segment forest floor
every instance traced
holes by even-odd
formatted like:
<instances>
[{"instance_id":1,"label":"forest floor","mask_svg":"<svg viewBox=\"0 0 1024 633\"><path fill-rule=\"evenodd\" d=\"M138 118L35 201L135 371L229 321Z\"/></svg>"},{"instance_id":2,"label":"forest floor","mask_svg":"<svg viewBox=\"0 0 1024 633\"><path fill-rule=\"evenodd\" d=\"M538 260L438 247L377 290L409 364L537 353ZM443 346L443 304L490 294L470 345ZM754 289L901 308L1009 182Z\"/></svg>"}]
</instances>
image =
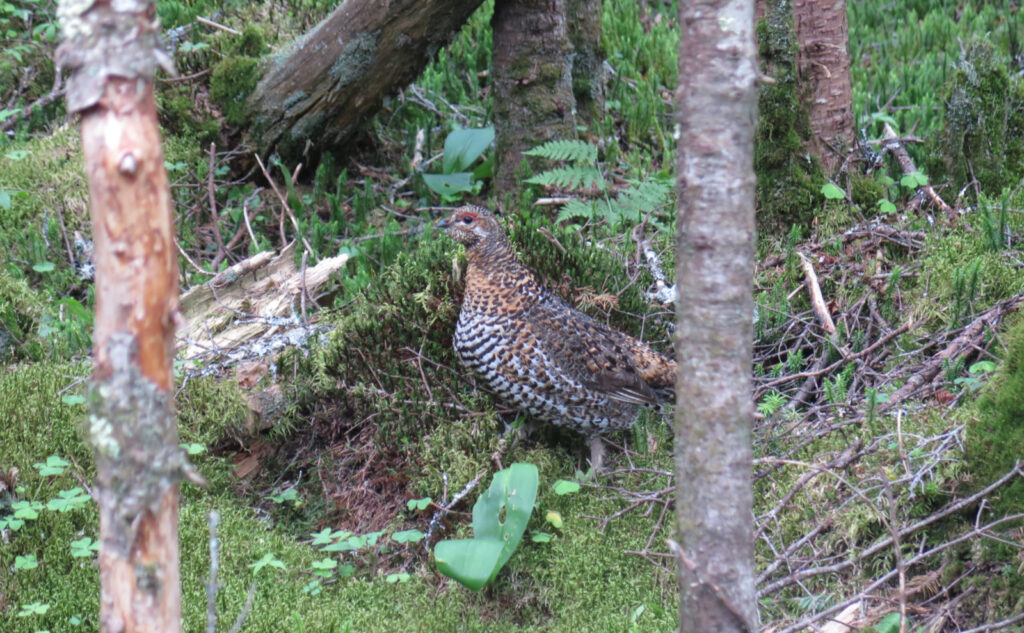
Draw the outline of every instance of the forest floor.
<instances>
[{"instance_id":1,"label":"forest floor","mask_svg":"<svg viewBox=\"0 0 1024 633\"><path fill-rule=\"evenodd\" d=\"M246 58L278 48L331 10L326 2L213 3L167 1L159 7L181 77L157 80L181 257L191 328L182 331L176 398L181 441L209 486L182 486L181 535L184 630L205 630L212 512L218 512L220 629L245 613L244 631L673 631L677 621L677 585L666 540L673 535L671 411L647 411L630 431L610 436L610 473L587 478L581 437L550 427L512 442L519 421L459 367L450 345L460 295L460 249L430 228L443 207L488 200L488 178L475 178L469 190L441 196L421 176L441 171L440 155L449 131L489 124L490 6L486 3L415 84L390 100L345 160L328 157L313 170L257 159L225 122L217 78ZM897 3L849 3L855 109L864 147L843 177L814 183L807 223L762 223L756 280L755 363L755 514L758 593L763 630L788 633L842 621L862 630L931 631L1024 630L1024 427L1024 273L1019 241L1024 230L1024 139L1004 127L1024 120L1020 10L1013 4L944 1ZM0 630L12 633L89 630L98 625L97 511L88 494L95 469L80 430L85 415L92 305L88 204L77 130L53 96L52 3L16 1L0 11L0 125L11 128L0 143L0 465ZM548 166L596 167L613 196L596 196L593 187L529 185L523 208L504 210L512 242L545 284L588 313L670 351L674 312L661 290L672 283L674 222L672 105L677 41L674 6L626 0L606 0L603 39L608 61L607 118L579 136L595 150ZM541 484L526 539L493 583L476 594L438 574L429 551L438 538L468 537L471 507L501 465L536 463ZM218 286L214 301L201 289L215 274L256 257L263 285ZM878 141L891 126L920 171L908 173ZM948 207L919 194L925 177ZM270 298L283 305L273 317L258 315ZM33 100L40 105L28 119L12 113ZM194 21L198 14L243 34ZM580 206L559 208L554 198L573 198ZM810 300L815 288L823 295L824 311ZM300 292L284 292L298 274ZM230 345L224 333L250 337Z\"/></svg>"}]
</instances>

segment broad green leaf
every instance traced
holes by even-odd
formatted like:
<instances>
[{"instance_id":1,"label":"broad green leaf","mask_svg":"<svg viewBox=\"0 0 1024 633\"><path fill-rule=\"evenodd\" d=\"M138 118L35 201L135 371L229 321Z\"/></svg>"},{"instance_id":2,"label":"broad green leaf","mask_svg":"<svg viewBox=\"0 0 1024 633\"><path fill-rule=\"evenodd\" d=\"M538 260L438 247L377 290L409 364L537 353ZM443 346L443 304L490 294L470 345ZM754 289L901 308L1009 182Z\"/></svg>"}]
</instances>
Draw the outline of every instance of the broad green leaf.
<instances>
[{"instance_id":1,"label":"broad green leaf","mask_svg":"<svg viewBox=\"0 0 1024 633\"><path fill-rule=\"evenodd\" d=\"M477 591L487 584L500 567L497 563L502 554L504 544L498 539L475 539L450 540L440 541L435 547L434 554L438 570L443 574L459 582L473 591Z\"/></svg>"},{"instance_id":2,"label":"broad green leaf","mask_svg":"<svg viewBox=\"0 0 1024 633\"><path fill-rule=\"evenodd\" d=\"M55 264L47 261L43 261L32 266L32 269L36 272L42 273L49 272L53 271L55 268Z\"/></svg>"},{"instance_id":3,"label":"broad green leaf","mask_svg":"<svg viewBox=\"0 0 1024 633\"><path fill-rule=\"evenodd\" d=\"M472 175L470 172L457 172L448 174L422 174L425 184L436 193L443 196L453 195L461 192L470 190L473 186Z\"/></svg>"},{"instance_id":4,"label":"broad green leaf","mask_svg":"<svg viewBox=\"0 0 1024 633\"><path fill-rule=\"evenodd\" d=\"M7 210L11 210L11 201L10 192L4 190L0 190L0 208Z\"/></svg>"},{"instance_id":5,"label":"broad green leaf","mask_svg":"<svg viewBox=\"0 0 1024 633\"><path fill-rule=\"evenodd\" d=\"M538 543L549 543L552 539L552 535L549 533L537 531L534 531L531 536L531 541Z\"/></svg>"},{"instance_id":6,"label":"broad green leaf","mask_svg":"<svg viewBox=\"0 0 1024 633\"><path fill-rule=\"evenodd\" d=\"M525 463L514 463L510 467L495 474L491 486L477 501L473 510L473 521L474 539L496 540L505 544L493 575L504 565L518 546L526 527L535 502L538 483L538 473L536 465ZM498 520L504 507L505 522Z\"/></svg>"},{"instance_id":7,"label":"broad green leaf","mask_svg":"<svg viewBox=\"0 0 1024 633\"><path fill-rule=\"evenodd\" d=\"M880 212L884 214L891 214L897 212L897 207L891 202L887 199L883 198L877 201Z\"/></svg>"},{"instance_id":8,"label":"broad green leaf","mask_svg":"<svg viewBox=\"0 0 1024 633\"><path fill-rule=\"evenodd\" d=\"M474 129L459 129L451 131L446 138L444 151L442 171L446 174L451 174L465 170L484 152L494 139L495 135L494 127L489 127Z\"/></svg>"}]
</instances>

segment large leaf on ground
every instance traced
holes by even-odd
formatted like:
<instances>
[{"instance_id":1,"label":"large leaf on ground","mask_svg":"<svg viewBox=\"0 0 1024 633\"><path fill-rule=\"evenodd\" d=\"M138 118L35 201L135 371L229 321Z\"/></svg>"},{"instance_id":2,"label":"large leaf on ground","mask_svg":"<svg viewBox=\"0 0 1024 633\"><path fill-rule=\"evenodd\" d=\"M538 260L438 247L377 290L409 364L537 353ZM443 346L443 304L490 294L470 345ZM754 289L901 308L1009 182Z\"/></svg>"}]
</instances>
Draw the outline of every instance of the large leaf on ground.
<instances>
[{"instance_id":1,"label":"large leaf on ground","mask_svg":"<svg viewBox=\"0 0 1024 633\"><path fill-rule=\"evenodd\" d=\"M503 543L503 549L494 574L504 565L518 546L527 525L530 515L535 504L538 484L538 473L536 465L525 463L514 463L510 467L495 474L491 486L478 500L474 506L473 513L474 538L483 540L494 539ZM504 507L504 522L500 521L502 507Z\"/></svg>"},{"instance_id":2,"label":"large leaf on ground","mask_svg":"<svg viewBox=\"0 0 1024 633\"><path fill-rule=\"evenodd\" d=\"M474 591L478 591L490 581L500 568L497 564L505 543L492 539L463 539L461 540L445 540L436 544L434 554L438 570L443 574L459 582Z\"/></svg>"}]
</instances>

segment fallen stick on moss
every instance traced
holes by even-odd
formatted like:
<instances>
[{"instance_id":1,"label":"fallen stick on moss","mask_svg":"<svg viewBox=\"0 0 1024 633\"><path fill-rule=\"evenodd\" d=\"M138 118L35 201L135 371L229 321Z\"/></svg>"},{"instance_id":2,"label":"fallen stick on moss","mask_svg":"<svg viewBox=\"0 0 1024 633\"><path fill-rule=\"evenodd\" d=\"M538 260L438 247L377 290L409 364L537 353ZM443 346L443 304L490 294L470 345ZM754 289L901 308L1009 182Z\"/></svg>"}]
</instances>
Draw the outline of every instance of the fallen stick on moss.
<instances>
[{"instance_id":1,"label":"fallen stick on moss","mask_svg":"<svg viewBox=\"0 0 1024 633\"><path fill-rule=\"evenodd\" d=\"M816 273L810 260L803 253L799 253L802 268L806 278L812 306L816 315L824 330L831 336L835 336L836 332L836 328L827 307L822 294Z\"/></svg>"},{"instance_id":2,"label":"fallen stick on moss","mask_svg":"<svg viewBox=\"0 0 1024 633\"><path fill-rule=\"evenodd\" d=\"M907 175L919 172L902 141L888 123L884 123L883 132L884 150L892 152L903 173ZM929 200L943 211L950 222L956 219L957 212L938 196L930 184L925 184L918 188ZM908 206L914 209L918 208L914 200Z\"/></svg>"},{"instance_id":3,"label":"fallen stick on moss","mask_svg":"<svg viewBox=\"0 0 1024 633\"><path fill-rule=\"evenodd\" d=\"M886 410L901 402L926 384L931 382L940 372L945 361L957 357L965 350L977 344L987 328L996 325L1006 314L1015 309L1024 299L1023 293L1002 301L984 311L967 326L943 349L930 359L907 380L905 384L890 395L887 402L880 404L880 411Z\"/></svg>"}]
</instances>

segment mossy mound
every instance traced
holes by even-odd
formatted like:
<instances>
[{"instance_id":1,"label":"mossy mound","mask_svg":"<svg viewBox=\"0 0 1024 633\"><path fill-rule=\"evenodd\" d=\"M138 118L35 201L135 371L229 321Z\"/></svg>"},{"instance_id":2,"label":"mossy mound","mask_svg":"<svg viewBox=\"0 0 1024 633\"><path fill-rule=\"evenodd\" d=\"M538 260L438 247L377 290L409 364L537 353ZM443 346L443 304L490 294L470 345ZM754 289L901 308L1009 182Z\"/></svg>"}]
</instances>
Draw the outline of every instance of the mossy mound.
<instances>
[{"instance_id":1,"label":"mossy mound","mask_svg":"<svg viewBox=\"0 0 1024 633\"><path fill-rule=\"evenodd\" d=\"M990 195L998 194L1004 187L1016 185L1024 172L1024 89L1024 78L1018 73L1011 72L1006 54L997 52L988 41L975 41L968 45L945 89L946 96L945 123L939 146L932 156L941 156L941 160L932 160L934 167L952 179L956 190L976 180L982 191Z\"/></svg>"},{"instance_id":2,"label":"mossy mound","mask_svg":"<svg viewBox=\"0 0 1024 633\"><path fill-rule=\"evenodd\" d=\"M222 108L225 121L232 126L243 126L247 121L250 113L245 101L255 89L259 79L259 59L246 55L234 55L226 58L213 67L210 82L210 98Z\"/></svg>"},{"instance_id":3,"label":"mossy mound","mask_svg":"<svg viewBox=\"0 0 1024 633\"><path fill-rule=\"evenodd\" d=\"M1005 352L1003 363L977 404L977 415L971 422L967 435L965 459L976 487L980 489L1010 470L1021 457L1020 447L1024 445L1024 319L1017 315L1013 324L1004 334ZM1006 514L1018 511L1024 506L1024 479L1018 479L999 491L990 501L996 513Z\"/></svg>"}]
</instances>

